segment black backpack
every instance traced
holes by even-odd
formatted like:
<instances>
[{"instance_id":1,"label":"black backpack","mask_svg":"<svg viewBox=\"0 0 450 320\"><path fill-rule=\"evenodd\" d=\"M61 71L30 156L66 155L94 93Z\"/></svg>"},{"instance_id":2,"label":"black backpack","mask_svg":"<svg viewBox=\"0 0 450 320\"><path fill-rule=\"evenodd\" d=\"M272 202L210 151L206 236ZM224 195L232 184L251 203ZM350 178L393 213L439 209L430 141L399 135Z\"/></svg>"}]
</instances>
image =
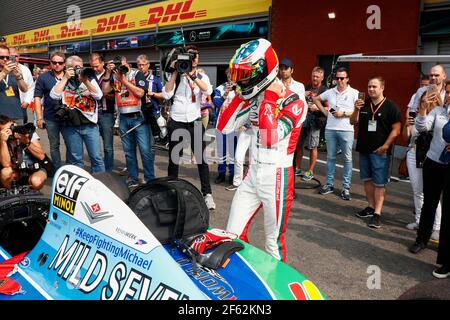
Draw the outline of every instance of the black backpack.
<instances>
[{"instance_id":1,"label":"black backpack","mask_svg":"<svg viewBox=\"0 0 450 320\"><path fill-rule=\"evenodd\" d=\"M132 191L127 201L128 205L146 226L162 244L172 243L176 240L181 240L189 238L205 233L209 225L209 211L205 203L203 196L197 188L186 180L170 177L165 177L152 180Z\"/></svg>"}]
</instances>

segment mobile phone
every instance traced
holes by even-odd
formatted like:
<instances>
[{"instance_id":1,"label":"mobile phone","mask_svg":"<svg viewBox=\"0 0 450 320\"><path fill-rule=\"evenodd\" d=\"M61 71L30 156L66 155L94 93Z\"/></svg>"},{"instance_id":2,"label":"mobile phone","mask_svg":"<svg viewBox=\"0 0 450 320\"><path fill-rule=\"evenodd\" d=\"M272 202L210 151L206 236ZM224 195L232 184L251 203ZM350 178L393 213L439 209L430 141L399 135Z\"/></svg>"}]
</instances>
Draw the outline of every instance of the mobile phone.
<instances>
[{"instance_id":1,"label":"mobile phone","mask_svg":"<svg viewBox=\"0 0 450 320\"><path fill-rule=\"evenodd\" d=\"M427 89L427 93L428 95L431 94L435 92L437 88L436 84L430 84Z\"/></svg>"},{"instance_id":2,"label":"mobile phone","mask_svg":"<svg viewBox=\"0 0 450 320\"><path fill-rule=\"evenodd\" d=\"M417 113L414 111L409 111L409 117L414 118L416 117Z\"/></svg>"},{"instance_id":3,"label":"mobile phone","mask_svg":"<svg viewBox=\"0 0 450 320\"><path fill-rule=\"evenodd\" d=\"M328 112L331 113L335 112L336 110L332 108L330 108Z\"/></svg>"},{"instance_id":4,"label":"mobile phone","mask_svg":"<svg viewBox=\"0 0 450 320\"><path fill-rule=\"evenodd\" d=\"M365 100L365 93L363 92L359 92L358 95L358 99L361 100Z\"/></svg>"},{"instance_id":5,"label":"mobile phone","mask_svg":"<svg viewBox=\"0 0 450 320\"><path fill-rule=\"evenodd\" d=\"M16 63L16 57L14 56L9 56L9 61L14 62L12 63Z\"/></svg>"}]
</instances>

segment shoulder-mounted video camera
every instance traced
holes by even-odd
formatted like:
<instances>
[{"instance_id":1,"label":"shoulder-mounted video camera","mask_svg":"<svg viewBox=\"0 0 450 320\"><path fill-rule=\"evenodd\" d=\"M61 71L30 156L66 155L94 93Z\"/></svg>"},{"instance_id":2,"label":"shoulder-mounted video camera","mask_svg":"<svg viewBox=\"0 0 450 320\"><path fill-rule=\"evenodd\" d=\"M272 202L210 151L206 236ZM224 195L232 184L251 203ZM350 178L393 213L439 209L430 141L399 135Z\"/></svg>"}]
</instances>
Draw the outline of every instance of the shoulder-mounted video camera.
<instances>
[{"instance_id":1,"label":"shoulder-mounted video camera","mask_svg":"<svg viewBox=\"0 0 450 320\"><path fill-rule=\"evenodd\" d=\"M115 66L114 70L116 70L121 74L127 74L129 72L129 68L126 66L121 64L121 58L120 56L116 56L113 61L113 62Z\"/></svg>"},{"instance_id":2,"label":"shoulder-mounted video camera","mask_svg":"<svg viewBox=\"0 0 450 320\"><path fill-rule=\"evenodd\" d=\"M188 73L192 71L192 62L196 57L197 53L193 53L187 52L184 47L176 47L172 49L166 54L165 54L161 62L162 67L164 71L168 73L172 73L176 70L180 74L184 73ZM171 65L175 62L174 66Z\"/></svg>"}]
</instances>

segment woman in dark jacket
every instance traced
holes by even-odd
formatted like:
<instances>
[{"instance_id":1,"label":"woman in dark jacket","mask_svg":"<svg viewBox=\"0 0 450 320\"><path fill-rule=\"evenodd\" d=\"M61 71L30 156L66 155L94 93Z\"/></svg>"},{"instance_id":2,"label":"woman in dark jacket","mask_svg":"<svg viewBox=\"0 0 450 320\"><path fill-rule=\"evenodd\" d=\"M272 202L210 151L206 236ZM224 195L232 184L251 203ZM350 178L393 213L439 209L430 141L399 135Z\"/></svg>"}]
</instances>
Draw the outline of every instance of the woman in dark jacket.
<instances>
[{"instance_id":1,"label":"woman in dark jacket","mask_svg":"<svg viewBox=\"0 0 450 320\"><path fill-rule=\"evenodd\" d=\"M442 266L433 271L433 275L438 278L445 278L450 277L450 165L447 165L444 190L443 192L442 213L440 235L440 241L438 251L437 264L443 265ZM443 128L443 138L448 144L444 150L441 160L450 160L450 122L449 120Z\"/></svg>"}]
</instances>

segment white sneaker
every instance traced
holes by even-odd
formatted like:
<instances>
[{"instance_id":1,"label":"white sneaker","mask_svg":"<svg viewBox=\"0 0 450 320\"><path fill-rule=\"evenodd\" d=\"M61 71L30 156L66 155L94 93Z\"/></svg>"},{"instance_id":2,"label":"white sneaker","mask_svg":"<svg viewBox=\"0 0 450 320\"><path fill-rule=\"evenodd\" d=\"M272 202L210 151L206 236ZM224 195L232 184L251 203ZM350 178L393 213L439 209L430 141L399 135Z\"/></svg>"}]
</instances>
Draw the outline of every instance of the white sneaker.
<instances>
[{"instance_id":1,"label":"white sneaker","mask_svg":"<svg viewBox=\"0 0 450 320\"><path fill-rule=\"evenodd\" d=\"M206 205L209 210L215 210L216 206L213 199L212 194L208 194L205 196L204 197Z\"/></svg>"},{"instance_id":2,"label":"white sneaker","mask_svg":"<svg viewBox=\"0 0 450 320\"><path fill-rule=\"evenodd\" d=\"M441 231L437 230L433 230L432 234L431 235L431 240L437 242L439 241L439 232Z\"/></svg>"},{"instance_id":3,"label":"white sneaker","mask_svg":"<svg viewBox=\"0 0 450 320\"><path fill-rule=\"evenodd\" d=\"M415 222L411 223L410 223L406 225L406 228L410 230L417 230L418 228L418 224Z\"/></svg>"}]
</instances>

